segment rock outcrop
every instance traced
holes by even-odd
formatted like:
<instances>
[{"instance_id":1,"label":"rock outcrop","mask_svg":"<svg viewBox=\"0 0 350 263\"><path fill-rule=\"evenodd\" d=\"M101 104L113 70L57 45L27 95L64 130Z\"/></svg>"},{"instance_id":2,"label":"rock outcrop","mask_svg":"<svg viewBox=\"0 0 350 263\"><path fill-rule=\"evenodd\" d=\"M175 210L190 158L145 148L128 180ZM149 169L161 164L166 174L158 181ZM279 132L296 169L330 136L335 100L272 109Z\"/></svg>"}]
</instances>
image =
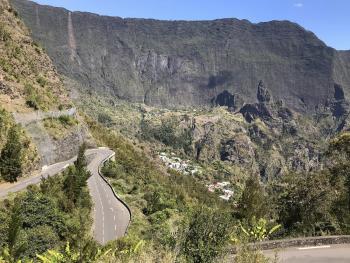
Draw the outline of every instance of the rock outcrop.
<instances>
[{"instance_id":1,"label":"rock outcrop","mask_svg":"<svg viewBox=\"0 0 350 263\"><path fill-rule=\"evenodd\" d=\"M224 91L216 96L215 99L212 100L214 106L227 106L230 111L234 111L238 109L242 106L244 102L243 101L238 94L232 94L226 90L224 90Z\"/></svg>"},{"instance_id":2,"label":"rock outcrop","mask_svg":"<svg viewBox=\"0 0 350 263\"><path fill-rule=\"evenodd\" d=\"M269 91L267 95L262 85L260 89L259 102L268 103L272 96L283 100L287 108L305 113L313 112L316 106L325 103L330 97L335 82L344 87L346 94L350 85L350 52L339 52L327 46L312 33L298 25L287 21L276 21L254 24L246 20L228 19L209 21L164 21L141 19L125 19L78 12L70 12L64 9L38 5L30 1L20 0L11 0L14 6L31 30L34 38L44 46L60 72L68 78L78 83L84 88L105 95L110 95L133 102L141 102L151 105L171 107L209 105L217 99L218 104L235 108L233 96L238 93L245 103L254 103L256 96L256 85L262 78ZM227 95L227 99L222 99L220 95Z\"/></svg>"}]
</instances>

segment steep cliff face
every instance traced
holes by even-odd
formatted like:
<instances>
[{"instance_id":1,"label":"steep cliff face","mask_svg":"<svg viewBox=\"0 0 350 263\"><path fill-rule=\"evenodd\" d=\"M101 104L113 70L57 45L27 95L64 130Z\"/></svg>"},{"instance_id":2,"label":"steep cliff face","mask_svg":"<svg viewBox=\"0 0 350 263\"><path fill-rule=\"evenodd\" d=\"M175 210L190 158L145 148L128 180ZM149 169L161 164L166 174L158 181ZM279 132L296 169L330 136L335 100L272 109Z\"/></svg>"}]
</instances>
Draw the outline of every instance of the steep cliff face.
<instances>
[{"instance_id":1,"label":"steep cliff face","mask_svg":"<svg viewBox=\"0 0 350 263\"><path fill-rule=\"evenodd\" d=\"M14 6L32 31L33 37L43 45L62 74L79 83L85 88L135 102L143 102L150 105L167 106L187 106L210 105L216 97L226 91L232 95L239 95L245 103L254 103L256 99L256 87L261 79L269 87L272 96L282 99L287 106L298 111L311 111L318 105L324 104L332 93L335 83L342 85L346 91L350 85L349 66L349 53L340 52L328 47L312 33L293 23L286 21L274 21L265 23L253 24L246 20L226 19L211 21L188 22L184 21L162 21L98 16L94 14L77 12L72 13L64 9L38 5L30 1L12 0Z\"/></svg>"}]
</instances>

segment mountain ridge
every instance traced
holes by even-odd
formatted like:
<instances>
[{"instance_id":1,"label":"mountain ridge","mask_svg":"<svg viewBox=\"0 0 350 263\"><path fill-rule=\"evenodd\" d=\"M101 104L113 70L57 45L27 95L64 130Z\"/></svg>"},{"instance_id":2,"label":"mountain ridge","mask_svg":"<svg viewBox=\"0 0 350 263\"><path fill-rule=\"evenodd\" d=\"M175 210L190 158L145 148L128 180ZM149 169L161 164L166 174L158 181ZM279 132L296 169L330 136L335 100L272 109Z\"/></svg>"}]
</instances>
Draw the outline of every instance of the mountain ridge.
<instances>
[{"instance_id":1,"label":"mountain ridge","mask_svg":"<svg viewBox=\"0 0 350 263\"><path fill-rule=\"evenodd\" d=\"M324 106L333 93L334 85L341 85L347 94L350 86L348 51L340 52L328 46L313 33L293 22L281 21L262 22L255 24L246 20L230 19L220 19L208 21L168 21L149 19L139 19L102 16L85 12L71 12L65 9L39 5L33 2L18 0L11 1L32 32L33 37L43 45L59 70L68 80L72 80L84 89L107 96L112 95L128 101L166 107L174 107L211 106L211 101L225 91L240 96L245 103L254 103L256 90L260 80L264 81L274 97L283 100L287 106L300 112L313 112L316 107Z\"/></svg>"}]
</instances>

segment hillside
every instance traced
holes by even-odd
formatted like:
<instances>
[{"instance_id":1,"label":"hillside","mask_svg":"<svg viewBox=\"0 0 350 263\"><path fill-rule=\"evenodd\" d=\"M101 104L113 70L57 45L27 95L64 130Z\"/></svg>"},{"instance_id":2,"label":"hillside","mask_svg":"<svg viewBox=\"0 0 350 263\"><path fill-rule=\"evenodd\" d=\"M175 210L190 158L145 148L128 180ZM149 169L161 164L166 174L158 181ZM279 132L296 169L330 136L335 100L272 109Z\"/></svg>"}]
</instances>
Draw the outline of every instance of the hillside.
<instances>
[{"instance_id":1,"label":"hillside","mask_svg":"<svg viewBox=\"0 0 350 263\"><path fill-rule=\"evenodd\" d=\"M287 21L276 21L254 24L246 20L228 19L209 21L162 21L142 19L123 19L116 17L106 17L88 13L70 12L64 9L38 5L31 1L13 0L12 3L31 30L34 38L43 45L61 73L77 85L101 95L110 95L133 102L141 102L149 105L167 107L210 105L218 95L234 95L237 109L243 102L250 103L255 102L256 89L260 80L268 86L273 96L284 101L288 107L301 112L313 112L316 106L323 106L333 93L334 84L342 85L347 94L350 88L349 64L348 55L344 52L339 52L327 46L312 33L298 25Z\"/></svg>"},{"instance_id":2,"label":"hillside","mask_svg":"<svg viewBox=\"0 0 350 263\"><path fill-rule=\"evenodd\" d=\"M277 250L274 260L266 259L259 241L297 238L334 236L323 240L343 241L342 235L350 235L350 51L337 51L327 46L312 33L287 20L253 24L246 20L224 19L209 21L165 21L108 17L39 5L27 0L0 0L0 196L6 197L0 204L0 262L96 263L101 262L143 263L278 262L284 251ZM43 166L42 173L27 180L36 183L41 176L40 184L27 186L25 180L11 186L22 191L10 195L7 187L21 177L36 174ZM68 159L78 153L77 158L48 167L44 166ZM294 249L293 256L305 251ZM327 244L326 253L334 249Z\"/></svg>"},{"instance_id":3,"label":"hillside","mask_svg":"<svg viewBox=\"0 0 350 263\"><path fill-rule=\"evenodd\" d=\"M56 70L50 59L39 45L31 39L29 31L18 17L17 12L11 8L7 1L2 0L0 4L0 10L1 14L0 19L0 66L1 64L0 73L0 95L1 105L11 112L27 112L33 110L45 110L62 108L70 105L69 99Z\"/></svg>"},{"instance_id":4,"label":"hillside","mask_svg":"<svg viewBox=\"0 0 350 263\"><path fill-rule=\"evenodd\" d=\"M67 159L75 154L82 141L89 138L87 128L77 120L70 122L65 118L38 118L48 112L56 112L57 117L73 106L63 82L51 60L42 47L30 37L30 32L19 17L17 13L6 0L0 0L0 7L0 128L0 151L5 145L12 127L20 134L23 151L20 155L25 167L24 175L28 175L35 169L40 169L42 165L48 164ZM60 131L60 136L55 135L56 131Z\"/></svg>"},{"instance_id":5,"label":"hillside","mask_svg":"<svg viewBox=\"0 0 350 263\"><path fill-rule=\"evenodd\" d=\"M163 21L139 19L124 19L79 12L70 12L65 9L38 5L31 1L13 0L13 5L31 30L33 38L43 45L75 97L76 104L86 113L102 123L119 131L139 143L146 142L152 148L159 143L161 148L167 140L161 128L172 129L176 135L185 133L191 141L186 147L187 157L206 164L220 161L232 166L240 166L253 173L258 173L264 178L272 178L285 173L289 170L306 171L319 168L322 151L330 138L340 131L348 130L349 103L347 97L350 85L350 52L335 50L327 46L312 33L289 21L274 21L265 23L253 24L245 20L229 19L210 21ZM220 110L211 109L211 105L227 107L230 113ZM179 142L176 150L183 151L184 142ZM162 122L169 123L175 127L162 126ZM144 113L149 105L152 111ZM201 112L191 112L194 107ZM178 113L179 107L185 111Z\"/></svg>"}]
</instances>

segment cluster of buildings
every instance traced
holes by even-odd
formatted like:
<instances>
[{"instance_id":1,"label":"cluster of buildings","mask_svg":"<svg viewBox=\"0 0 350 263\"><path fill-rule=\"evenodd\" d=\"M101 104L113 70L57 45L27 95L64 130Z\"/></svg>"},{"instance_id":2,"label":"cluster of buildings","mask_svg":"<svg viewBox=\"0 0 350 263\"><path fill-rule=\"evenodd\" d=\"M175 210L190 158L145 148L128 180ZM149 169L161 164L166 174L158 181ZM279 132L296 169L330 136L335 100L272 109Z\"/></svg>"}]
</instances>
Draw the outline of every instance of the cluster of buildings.
<instances>
[{"instance_id":1,"label":"cluster of buildings","mask_svg":"<svg viewBox=\"0 0 350 263\"><path fill-rule=\"evenodd\" d=\"M184 174L190 174L192 175L200 172L200 168L195 166L191 165L189 160L182 160L181 158L177 157L176 157L174 153L170 154L173 156L169 157L168 157L166 153L163 152L159 154L159 156L160 160L169 168L173 169L180 172Z\"/></svg>"},{"instance_id":2,"label":"cluster of buildings","mask_svg":"<svg viewBox=\"0 0 350 263\"><path fill-rule=\"evenodd\" d=\"M213 192L219 191L219 192L223 194L219 196L220 198L224 200L229 201L230 199L233 195L233 191L226 188L228 188L230 184L229 182L217 182L209 185L207 185L208 191Z\"/></svg>"},{"instance_id":3,"label":"cluster of buildings","mask_svg":"<svg viewBox=\"0 0 350 263\"><path fill-rule=\"evenodd\" d=\"M190 161L188 160L183 160L180 158L175 156L174 152L170 154L172 156L168 156L168 154L164 152L160 152L159 155L160 160L169 168L173 169L186 175L193 175L197 173L200 173L201 171L200 167L192 165ZM228 189L230 185L230 182L218 182L208 185L207 184L208 191L213 192L218 192L221 194L219 197L224 200L229 201L233 195L233 191L229 189Z\"/></svg>"}]
</instances>

